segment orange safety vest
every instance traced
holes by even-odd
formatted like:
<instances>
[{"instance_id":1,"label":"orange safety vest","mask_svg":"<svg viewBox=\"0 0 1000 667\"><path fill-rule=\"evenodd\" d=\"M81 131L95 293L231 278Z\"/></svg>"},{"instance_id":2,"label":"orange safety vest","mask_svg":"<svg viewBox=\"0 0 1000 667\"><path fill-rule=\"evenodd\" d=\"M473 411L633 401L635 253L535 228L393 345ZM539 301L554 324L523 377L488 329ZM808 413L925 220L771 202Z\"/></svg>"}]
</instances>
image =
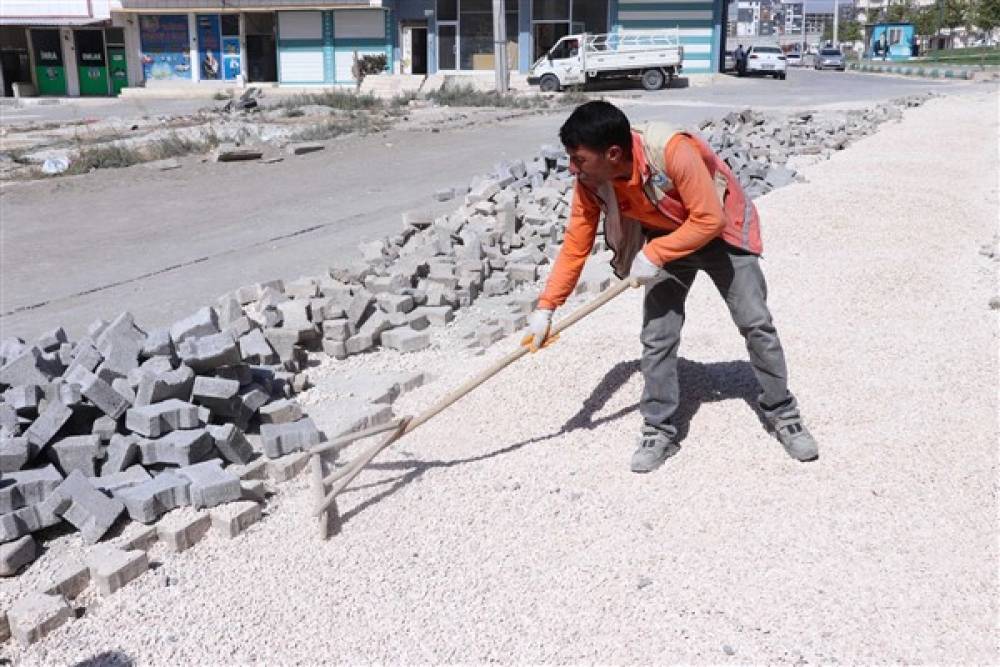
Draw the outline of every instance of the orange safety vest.
<instances>
[{"instance_id":1,"label":"orange safety vest","mask_svg":"<svg viewBox=\"0 0 1000 667\"><path fill-rule=\"evenodd\" d=\"M674 135L682 133L694 140L709 172L713 177L727 222L720 235L723 240L734 247L759 255L763 252L757 209L728 166L699 135L661 123L650 123L633 127L633 132L642 140L643 156L633 155L633 160L640 160L644 193L652 204L666 217L679 226L687 219L688 211L665 170L665 148ZM646 241L641 221L622 217L612 183L605 183L594 193L605 215L604 228L606 244L613 252L612 267L617 276L622 279L628 275L635 257Z\"/></svg>"}]
</instances>

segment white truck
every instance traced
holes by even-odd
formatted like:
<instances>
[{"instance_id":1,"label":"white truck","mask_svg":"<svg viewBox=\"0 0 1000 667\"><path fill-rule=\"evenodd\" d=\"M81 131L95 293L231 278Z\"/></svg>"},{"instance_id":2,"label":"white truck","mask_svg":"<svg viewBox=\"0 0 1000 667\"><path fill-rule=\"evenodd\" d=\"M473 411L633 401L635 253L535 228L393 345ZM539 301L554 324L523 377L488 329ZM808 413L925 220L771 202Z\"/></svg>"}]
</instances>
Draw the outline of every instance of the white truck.
<instances>
[{"instance_id":1,"label":"white truck","mask_svg":"<svg viewBox=\"0 0 1000 667\"><path fill-rule=\"evenodd\" d=\"M567 86L582 85L590 81L616 78L639 79L646 90L658 90L668 83L682 70L683 48L680 44L679 30L655 30L591 34L585 33L564 36L543 56L532 65L528 78L528 84L538 85L543 92L556 92Z\"/></svg>"}]
</instances>

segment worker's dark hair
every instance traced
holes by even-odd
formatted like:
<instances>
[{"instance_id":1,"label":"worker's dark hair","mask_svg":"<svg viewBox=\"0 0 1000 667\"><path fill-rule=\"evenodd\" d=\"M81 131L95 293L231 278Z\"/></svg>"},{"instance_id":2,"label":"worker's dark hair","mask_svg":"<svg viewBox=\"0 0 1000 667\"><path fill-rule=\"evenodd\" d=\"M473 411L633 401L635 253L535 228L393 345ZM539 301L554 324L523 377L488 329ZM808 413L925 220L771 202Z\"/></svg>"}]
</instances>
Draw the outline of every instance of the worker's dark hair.
<instances>
[{"instance_id":1,"label":"worker's dark hair","mask_svg":"<svg viewBox=\"0 0 1000 667\"><path fill-rule=\"evenodd\" d=\"M559 133L561 141L566 148L571 150L581 146L602 152L612 146L621 146L626 156L631 156L632 137L629 120L619 108L605 101L598 100L585 103L576 108L562 126Z\"/></svg>"}]
</instances>

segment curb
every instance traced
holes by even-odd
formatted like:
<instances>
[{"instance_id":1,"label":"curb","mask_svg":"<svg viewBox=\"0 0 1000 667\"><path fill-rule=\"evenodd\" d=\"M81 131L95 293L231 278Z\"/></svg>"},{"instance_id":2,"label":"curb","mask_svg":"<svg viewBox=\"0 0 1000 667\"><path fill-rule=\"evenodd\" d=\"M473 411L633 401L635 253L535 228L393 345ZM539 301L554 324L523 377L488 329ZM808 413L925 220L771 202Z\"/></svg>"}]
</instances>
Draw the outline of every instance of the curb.
<instances>
[{"instance_id":1,"label":"curb","mask_svg":"<svg viewBox=\"0 0 1000 667\"><path fill-rule=\"evenodd\" d=\"M972 69L899 65L888 65L882 66L863 63L848 63L848 69L858 72L877 74L893 74L926 78L965 80L973 80L995 76L996 72L971 70Z\"/></svg>"}]
</instances>

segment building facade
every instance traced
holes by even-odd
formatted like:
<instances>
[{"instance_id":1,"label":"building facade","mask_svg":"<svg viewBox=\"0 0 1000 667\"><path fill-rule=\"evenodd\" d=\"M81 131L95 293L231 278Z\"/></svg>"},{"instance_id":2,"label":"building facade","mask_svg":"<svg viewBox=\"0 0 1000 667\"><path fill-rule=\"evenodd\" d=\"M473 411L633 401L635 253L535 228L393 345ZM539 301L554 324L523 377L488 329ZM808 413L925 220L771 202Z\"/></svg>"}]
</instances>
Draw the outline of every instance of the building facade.
<instances>
[{"instance_id":1,"label":"building facade","mask_svg":"<svg viewBox=\"0 0 1000 667\"><path fill-rule=\"evenodd\" d=\"M13 82L42 95L114 95L127 86L163 87L193 85L227 87L257 83L328 86L356 84L356 62L374 58L390 72L406 74L469 73L494 70L493 0L3 0L0 4L0 53L3 57L4 95L11 95ZM684 73L717 72L725 42L726 5L720 0L505 0L506 55L510 71L524 73L562 37L570 33L677 29L684 49Z\"/></svg>"}]
</instances>

